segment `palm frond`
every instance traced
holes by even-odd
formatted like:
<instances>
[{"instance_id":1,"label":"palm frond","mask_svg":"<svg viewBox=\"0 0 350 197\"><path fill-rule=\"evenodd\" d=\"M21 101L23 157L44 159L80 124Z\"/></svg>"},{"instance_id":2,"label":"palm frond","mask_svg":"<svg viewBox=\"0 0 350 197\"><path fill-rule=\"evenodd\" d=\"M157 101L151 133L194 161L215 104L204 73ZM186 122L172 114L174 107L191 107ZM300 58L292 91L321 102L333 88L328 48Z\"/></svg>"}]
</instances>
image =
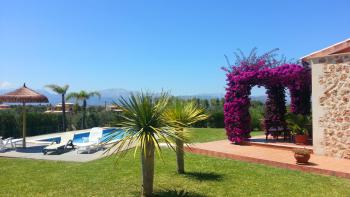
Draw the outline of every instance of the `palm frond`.
<instances>
[{"instance_id":1,"label":"palm frond","mask_svg":"<svg viewBox=\"0 0 350 197\"><path fill-rule=\"evenodd\" d=\"M164 116L171 124L171 126L176 127L182 128L184 127L188 127L197 122L207 119L209 117L205 114L205 110L197 105L195 102L191 101L185 101L177 100L172 103L172 104L168 109L165 114Z\"/></svg>"},{"instance_id":2,"label":"palm frond","mask_svg":"<svg viewBox=\"0 0 350 197\"><path fill-rule=\"evenodd\" d=\"M69 87L69 85L59 86L60 85L50 84L45 86L47 88L48 88L52 91L58 94L66 94L67 91Z\"/></svg>"},{"instance_id":3,"label":"palm frond","mask_svg":"<svg viewBox=\"0 0 350 197\"><path fill-rule=\"evenodd\" d=\"M88 98L96 96L99 98L101 98L101 94L99 92L95 91L87 93L88 97Z\"/></svg>"},{"instance_id":4,"label":"palm frond","mask_svg":"<svg viewBox=\"0 0 350 197\"><path fill-rule=\"evenodd\" d=\"M64 93L65 94L66 94L69 88L69 85L67 84L63 86L62 85L62 89Z\"/></svg>"},{"instance_id":5,"label":"palm frond","mask_svg":"<svg viewBox=\"0 0 350 197\"><path fill-rule=\"evenodd\" d=\"M90 98L94 96L96 96L100 98L101 96L102 95L98 92L87 92L83 90L79 91L81 92L72 92L67 95L67 100L73 99L73 98L77 100L78 101L88 100Z\"/></svg>"},{"instance_id":6,"label":"palm frond","mask_svg":"<svg viewBox=\"0 0 350 197\"><path fill-rule=\"evenodd\" d=\"M169 126L173 127L177 136L183 139L186 139L185 143L186 142L189 136L187 130L183 128L189 127L195 123L204 120L208 118L209 117L205 114L205 110L197 105L195 102L191 101L174 100L170 105L164 114L164 119L166 119L169 124Z\"/></svg>"},{"instance_id":7,"label":"palm frond","mask_svg":"<svg viewBox=\"0 0 350 197\"><path fill-rule=\"evenodd\" d=\"M167 144L167 146L175 150L174 145L174 140L179 138L169 126L170 125L163 116L167 108L169 100L169 95L166 93L162 93L158 98L151 94L143 92L139 94L131 94L129 98L122 97L119 101L121 109L123 110L123 114L121 116L122 120L119 124L124 131L123 135L121 140L112 143L111 147L107 149L108 154L121 153L120 156L124 156L128 149L135 145L134 156L138 150L146 152L149 145L153 146L158 155L161 157L161 151L160 140Z\"/></svg>"},{"instance_id":8,"label":"palm frond","mask_svg":"<svg viewBox=\"0 0 350 197\"><path fill-rule=\"evenodd\" d=\"M77 99L75 100L80 100L80 98L79 93L75 92L73 92L69 93L66 97L66 100Z\"/></svg>"}]
</instances>

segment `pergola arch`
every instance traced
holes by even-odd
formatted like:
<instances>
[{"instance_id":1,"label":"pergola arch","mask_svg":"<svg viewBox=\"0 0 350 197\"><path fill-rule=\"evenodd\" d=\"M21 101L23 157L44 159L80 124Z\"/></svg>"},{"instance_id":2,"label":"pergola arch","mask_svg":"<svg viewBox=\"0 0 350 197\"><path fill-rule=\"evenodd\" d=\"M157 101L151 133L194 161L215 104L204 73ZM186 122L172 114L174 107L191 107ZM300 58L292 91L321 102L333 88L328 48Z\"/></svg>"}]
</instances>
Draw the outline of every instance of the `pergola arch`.
<instances>
[{"instance_id":1,"label":"pergola arch","mask_svg":"<svg viewBox=\"0 0 350 197\"><path fill-rule=\"evenodd\" d=\"M280 126L285 127L284 113L286 113L285 100L285 88L289 89L291 97L291 111L294 113L298 113L306 115L310 113L311 104L310 100L311 94L311 72L310 68L295 64L284 64L280 66L271 68L265 64L263 60L253 64L248 65L243 62L240 66L234 67L230 70L227 70L227 84L224 107L225 123L226 132L229 140L233 142L238 143L249 139L251 130L251 118L249 113L250 101L250 93L253 86L265 86L267 95L266 110L272 112L265 115L265 125L275 127Z\"/></svg>"}]
</instances>

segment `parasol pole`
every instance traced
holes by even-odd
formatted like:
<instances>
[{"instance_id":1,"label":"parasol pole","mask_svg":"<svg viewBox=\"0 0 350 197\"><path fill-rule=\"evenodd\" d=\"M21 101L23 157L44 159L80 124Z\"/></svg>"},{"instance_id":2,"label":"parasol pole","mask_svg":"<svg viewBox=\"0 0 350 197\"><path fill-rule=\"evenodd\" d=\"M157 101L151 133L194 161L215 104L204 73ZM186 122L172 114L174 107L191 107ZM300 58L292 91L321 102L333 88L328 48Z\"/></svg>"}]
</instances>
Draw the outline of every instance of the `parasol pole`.
<instances>
[{"instance_id":1,"label":"parasol pole","mask_svg":"<svg viewBox=\"0 0 350 197\"><path fill-rule=\"evenodd\" d=\"M22 108L23 112L23 124L22 122L23 128L22 127L23 132L23 148L26 148L26 106L24 102L23 103L23 110Z\"/></svg>"}]
</instances>

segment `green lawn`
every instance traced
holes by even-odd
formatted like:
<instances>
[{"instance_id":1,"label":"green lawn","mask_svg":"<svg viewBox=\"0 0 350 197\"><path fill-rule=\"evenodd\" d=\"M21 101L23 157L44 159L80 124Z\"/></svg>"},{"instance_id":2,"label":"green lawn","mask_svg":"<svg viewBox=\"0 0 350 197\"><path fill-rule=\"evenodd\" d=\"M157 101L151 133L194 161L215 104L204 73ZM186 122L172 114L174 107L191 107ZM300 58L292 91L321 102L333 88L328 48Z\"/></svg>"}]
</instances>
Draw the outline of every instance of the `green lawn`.
<instances>
[{"instance_id":1,"label":"green lawn","mask_svg":"<svg viewBox=\"0 0 350 197\"><path fill-rule=\"evenodd\" d=\"M186 175L177 175L176 170L175 154L169 150L164 150L163 161L157 157L155 173L155 191L158 196L181 196L174 193L187 193L187 196L213 196L217 197L224 196L350 196L350 180L327 176L316 175L243 162L191 154L186 154ZM134 160L133 154L129 154L117 163L114 158L108 158L86 163L77 163L0 158L0 196L139 196L140 182L140 164L138 155ZM206 133L216 133L208 129ZM200 133L200 129L193 132Z\"/></svg>"},{"instance_id":2,"label":"green lawn","mask_svg":"<svg viewBox=\"0 0 350 197\"><path fill-rule=\"evenodd\" d=\"M170 196L171 191L186 191L191 196L231 196L235 195L246 196L256 195L277 196L350 196L350 181L333 177L315 175L242 162L208 157L199 155L187 154L186 163L187 175L176 175L175 154L168 150L164 150L164 162L158 159L156 164L155 189L159 196ZM139 157L133 158L131 153L117 163L111 158L81 164L60 162L27 160L21 159L0 159L0 196L138 196L140 181L140 174Z\"/></svg>"},{"instance_id":3,"label":"green lawn","mask_svg":"<svg viewBox=\"0 0 350 197\"><path fill-rule=\"evenodd\" d=\"M205 142L219 140L227 139L226 133L225 129L221 128L192 128L190 129L189 129L191 141L192 143L199 142ZM263 135L264 133L260 131L255 131L250 133L253 136L259 135Z\"/></svg>"}]
</instances>

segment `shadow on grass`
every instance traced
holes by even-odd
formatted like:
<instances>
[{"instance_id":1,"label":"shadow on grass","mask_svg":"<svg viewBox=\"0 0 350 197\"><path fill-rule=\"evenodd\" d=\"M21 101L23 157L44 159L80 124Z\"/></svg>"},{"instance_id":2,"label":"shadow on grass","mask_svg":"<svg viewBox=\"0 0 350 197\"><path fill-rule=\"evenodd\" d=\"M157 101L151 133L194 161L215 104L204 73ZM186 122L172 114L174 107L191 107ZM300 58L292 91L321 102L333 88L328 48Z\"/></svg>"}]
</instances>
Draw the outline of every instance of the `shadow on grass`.
<instances>
[{"instance_id":1,"label":"shadow on grass","mask_svg":"<svg viewBox=\"0 0 350 197\"><path fill-rule=\"evenodd\" d=\"M201 181L221 181L223 179L223 175L221 174L216 173L212 172L206 173L208 172L187 172L183 175L189 178L194 179Z\"/></svg>"},{"instance_id":2,"label":"shadow on grass","mask_svg":"<svg viewBox=\"0 0 350 197\"><path fill-rule=\"evenodd\" d=\"M182 189L183 190L173 189L169 189L167 190L157 191L154 193L154 197L206 197L203 195L192 192L187 191Z\"/></svg>"}]
</instances>

